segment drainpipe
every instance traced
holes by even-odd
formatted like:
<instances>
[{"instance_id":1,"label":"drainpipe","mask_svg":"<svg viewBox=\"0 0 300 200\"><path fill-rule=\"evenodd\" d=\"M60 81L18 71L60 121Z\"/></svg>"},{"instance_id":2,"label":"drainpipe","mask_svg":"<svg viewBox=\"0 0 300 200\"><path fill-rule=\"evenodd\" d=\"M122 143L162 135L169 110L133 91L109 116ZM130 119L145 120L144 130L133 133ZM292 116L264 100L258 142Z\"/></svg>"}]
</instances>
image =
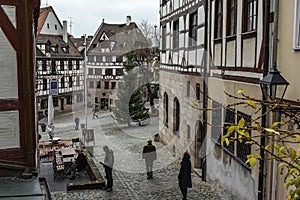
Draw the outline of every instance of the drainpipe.
<instances>
[{"instance_id":1,"label":"drainpipe","mask_svg":"<svg viewBox=\"0 0 300 200\"><path fill-rule=\"evenodd\" d=\"M208 0L205 0L204 3L205 18L205 22L204 27L205 27L204 40L204 51L206 55L204 55L204 59L203 78L203 110L202 115L203 121L202 130L202 134L206 134L204 135L207 136L207 131L206 133L207 127L207 101L207 77L208 59L208 55L209 57L208 50ZM202 180L205 181L206 181L207 164L206 155L206 146L207 140L208 139L204 140L202 145L204 145L203 151L204 151L202 155L204 155L203 159L202 168Z\"/></svg>"},{"instance_id":2,"label":"drainpipe","mask_svg":"<svg viewBox=\"0 0 300 200\"><path fill-rule=\"evenodd\" d=\"M273 47L272 56L273 54L272 61L272 66L276 66L277 60L277 50L278 32L278 24L279 6L279 2L278 0L274 0L274 25L273 38L272 43ZM271 200L275 200L276 196L275 190L276 192L277 178L277 162L274 158L273 162L272 171L272 181L271 196ZM278 112L276 112L276 121L280 121L280 113ZM275 136L275 140L276 138L278 136Z\"/></svg>"},{"instance_id":3,"label":"drainpipe","mask_svg":"<svg viewBox=\"0 0 300 200\"><path fill-rule=\"evenodd\" d=\"M270 4L270 0L265 0L264 15L265 13L264 19L265 24L264 22L265 27L264 32L264 58L263 73L263 77L264 77L268 74L269 68L269 22ZM260 160L259 165L259 171L258 192L258 200L263 200L264 198L264 184L265 174L264 159L265 157L263 148L262 148L260 150L260 155L262 159ZM262 147L266 146L266 141L265 132L263 132L260 143ZM261 123L263 127L266 127L266 123L267 119L266 115L263 115L262 118ZM267 108L264 104L262 107L262 114L266 113ZM264 102L265 100L265 95L262 95L262 98Z\"/></svg>"}]
</instances>

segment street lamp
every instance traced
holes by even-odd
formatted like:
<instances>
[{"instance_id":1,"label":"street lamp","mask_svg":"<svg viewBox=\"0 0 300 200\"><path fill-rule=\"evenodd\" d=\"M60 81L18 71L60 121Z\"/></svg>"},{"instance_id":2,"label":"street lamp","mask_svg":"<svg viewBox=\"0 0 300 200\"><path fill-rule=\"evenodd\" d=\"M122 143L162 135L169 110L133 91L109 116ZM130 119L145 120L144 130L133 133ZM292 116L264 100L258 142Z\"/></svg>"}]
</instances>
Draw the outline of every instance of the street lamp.
<instances>
[{"instance_id":1,"label":"street lamp","mask_svg":"<svg viewBox=\"0 0 300 200\"><path fill-rule=\"evenodd\" d=\"M263 79L259 81L262 93L262 97L263 101L267 100L268 99L273 100L279 103L281 102L283 98L287 88L289 84L277 69L276 64L275 62L272 68L268 73L267 75L263 77ZM259 200L263 199L264 181L264 162L265 152L263 148L261 148L260 153L261 158L259 170L258 197ZM262 122L261 122L263 127L266 127L267 123L267 117L265 114L267 110L267 107L264 103L262 106ZM266 142L266 138L265 131L264 131L262 136L261 137L261 146L264 147ZM276 168L277 164L275 159L274 161L273 166L273 170L272 172L274 178L276 173ZM276 121L280 121L280 113L275 110L276 114ZM279 108L280 110L280 105Z\"/></svg>"},{"instance_id":2,"label":"street lamp","mask_svg":"<svg viewBox=\"0 0 300 200\"><path fill-rule=\"evenodd\" d=\"M276 67L276 63L275 63L272 68L269 72L259 83L261 87L262 93L265 100L269 98L268 97L278 102L281 102L283 98L287 88L289 84L280 73L277 69Z\"/></svg>"}]
</instances>

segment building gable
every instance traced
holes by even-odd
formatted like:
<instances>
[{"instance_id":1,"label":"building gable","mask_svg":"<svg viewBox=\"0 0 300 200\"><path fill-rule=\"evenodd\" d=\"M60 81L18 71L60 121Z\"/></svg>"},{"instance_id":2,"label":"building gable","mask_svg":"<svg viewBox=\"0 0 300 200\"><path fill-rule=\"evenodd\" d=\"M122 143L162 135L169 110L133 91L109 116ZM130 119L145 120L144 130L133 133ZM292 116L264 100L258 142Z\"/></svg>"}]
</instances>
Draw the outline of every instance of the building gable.
<instances>
[{"instance_id":1,"label":"building gable","mask_svg":"<svg viewBox=\"0 0 300 200\"><path fill-rule=\"evenodd\" d=\"M52 7L48 7L46 8L42 8L41 11L41 16L44 16L39 18L39 26L41 27L38 27L38 34L43 34L58 35L62 35L63 33L63 28L53 8Z\"/></svg>"}]
</instances>

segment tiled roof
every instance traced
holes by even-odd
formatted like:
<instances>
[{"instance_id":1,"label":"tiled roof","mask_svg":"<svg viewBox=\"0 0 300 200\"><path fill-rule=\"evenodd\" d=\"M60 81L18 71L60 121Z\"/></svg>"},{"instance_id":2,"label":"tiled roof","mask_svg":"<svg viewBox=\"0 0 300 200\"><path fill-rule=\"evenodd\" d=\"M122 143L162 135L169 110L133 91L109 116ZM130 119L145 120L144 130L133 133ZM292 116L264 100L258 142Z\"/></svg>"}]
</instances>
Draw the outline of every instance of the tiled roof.
<instances>
[{"instance_id":1,"label":"tiled roof","mask_svg":"<svg viewBox=\"0 0 300 200\"><path fill-rule=\"evenodd\" d=\"M51 57L60 57L64 58L68 57L77 58L83 58L79 52L78 50L70 39L68 39L68 43L65 43L62 36L54 35L38 35L36 38L36 43L39 44L44 44L48 41L50 42L51 46L52 47L56 47L54 46L58 45L58 53L51 51ZM67 53L64 51L63 51L62 47L66 47L69 46L69 53Z\"/></svg>"},{"instance_id":2,"label":"tiled roof","mask_svg":"<svg viewBox=\"0 0 300 200\"><path fill-rule=\"evenodd\" d=\"M101 51L100 39L103 33L105 33L109 38L109 40L115 42L114 48L113 48L111 53L124 53L132 51L139 49L149 48L150 44L139 29L137 25L133 22L128 25L124 24L109 24L102 22L102 23L95 34L93 39L88 49L88 54L99 54Z\"/></svg>"},{"instance_id":3,"label":"tiled roof","mask_svg":"<svg viewBox=\"0 0 300 200\"><path fill-rule=\"evenodd\" d=\"M37 34L40 34L40 32L43 26L48 15L51 9L52 10L53 10L51 6L49 7L40 8L40 14L38 20Z\"/></svg>"}]
</instances>

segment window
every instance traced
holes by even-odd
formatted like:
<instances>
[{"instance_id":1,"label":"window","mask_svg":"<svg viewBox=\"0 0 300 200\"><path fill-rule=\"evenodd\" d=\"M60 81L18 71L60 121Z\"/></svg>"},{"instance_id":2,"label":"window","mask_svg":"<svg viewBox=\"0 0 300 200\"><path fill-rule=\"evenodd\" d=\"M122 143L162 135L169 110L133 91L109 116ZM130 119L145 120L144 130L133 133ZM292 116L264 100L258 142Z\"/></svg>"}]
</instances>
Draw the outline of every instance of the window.
<instances>
[{"instance_id":1,"label":"window","mask_svg":"<svg viewBox=\"0 0 300 200\"><path fill-rule=\"evenodd\" d=\"M65 81L63 76L61 79L61 88L65 88Z\"/></svg>"},{"instance_id":2,"label":"window","mask_svg":"<svg viewBox=\"0 0 300 200\"><path fill-rule=\"evenodd\" d=\"M70 105L72 104L72 96L67 96L67 104Z\"/></svg>"},{"instance_id":3,"label":"window","mask_svg":"<svg viewBox=\"0 0 300 200\"><path fill-rule=\"evenodd\" d=\"M173 116L174 117L173 120L174 118L173 122L174 124L173 129L175 134L178 134L179 133L180 121L180 106L179 101L176 97L174 100L174 107L173 111L174 109Z\"/></svg>"},{"instance_id":4,"label":"window","mask_svg":"<svg viewBox=\"0 0 300 200\"><path fill-rule=\"evenodd\" d=\"M179 20L177 20L173 22L173 49L175 49L179 48Z\"/></svg>"},{"instance_id":5,"label":"window","mask_svg":"<svg viewBox=\"0 0 300 200\"><path fill-rule=\"evenodd\" d=\"M89 88L94 88L94 81L89 81Z\"/></svg>"},{"instance_id":6,"label":"window","mask_svg":"<svg viewBox=\"0 0 300 200\"><path fill-rule=\"evenodd\" d=\"M245 163L247 159L247 155L251 154L251 146L250 144L246 144L247 140L244 138L241 143L238 140L237 145L237 157L244 163ZM243 113L242 112L238 112L237 117L237 121L238 123L241 118L245 118L244 119L246 123L251 123L251 116ZM250 138L251 136L251 132L249 132Z\"/></svg>"},{"instance_id":7,"label":"window","mask_svg":"<svg viewBox=\"0 0 300 200\"><path fill-rule=\"evenodd\" d=\"M236 17L237 9L237 5L236 0L228 0L227 3L227 26L226 33L227 31L227 36L235 35L236 33L236 21L237 15Z\"/></svg>"},{"instance_id":8,"label":"window","mask_svg":"<svg viewBox=\"0 0 300 200\"><path fill-rule=\"evenodd\" d=\"M162 4L166 4L168 1L169 0L162 0Z\"/></svg>"},{"instance_id":9,"label":"window","mask_svg":"<svg viewBox=\"0 0 300 200\"><path fill-rule=\"evenodd\" d=\"M98 89L101 88L101 82L99 81L97 81L97 86L96 86Z\"/></svg>"},{"instance_id":10,"label":"window","mask_svg":"<svg viewBox=\"0 0 300 200\"><path fill-rule=\"evenodd\" d=\"M46 60L42 60L42 71L47 71L47 61Z\"/></svg>"},{"instance_id":11,"label":"window","mask_svg":"<svg viewBox=\"0 0 300 200\"><path fill-rule=\"evenodd\" d=\"M88 62L94 62L94 56L88 56L87 59L88 57Z\"/></svg>"},{"instance_id":12,"label":"window","mask_svg":"<svg viewBox=\"0 0 300 200\"><path fill-rule=\"evenodd\" d=\"M71 70L72 70L73 65L71 60L69 60L68 63L68 69Z\"/></svg>"},{"instance_id":13,"label":"window","mask_svg":"<svg viewBox=\"0 0 300 200\"><path fill-rule=\"evenodd\" d=\"M91 75L93 75L93 69L91 68L88 69L88 74Z\"/></svg>"},{"instance_id":14,"label":"window","mask_svg":"<svg viewBox=\"0 0 300 200\"><path fill-rule=\"evenodd\" d=\"M56 74L56 62L55 61L51 61L51 72L52 74Z\"/></svg>"},{"instance_id":15,"label":"window","mask_svg":"<svg viewBox=\"0 0 300 200\"><path fill-rule=\"evenodd\" d=\"M294 35L293 48L296 50L300 50L300 2L299 0L295 0L295 8L294 25Z\"/></svg>"},{"instance_id":16,"label":"window","mask_svg":"<svg viewBox=\"0 0 300 200\"><path fill-rule=\"evenodd\" d=\"M95 75L101 75L102 74L102 70L97 68L95 70Z\"/></svg>"},{"instance_id":17,"label":"window","mask_svg":"<svg viewBox=\"0 0 300 200\"><path fill-rule=\"evenodd\" d=\"M211 136L214 141L219 144L220 144L221 140L221 135L222 117L222 105L219 103L215 101L212 101L212 118Z\"/></svg>"},{"instance_id":18,"label":"window","mask_svg":"<svg viewBox=\"0 0 300 200\"><path fill-rule=\"evenodd\" d=\"M54 107L58 107L58 97L53 97L53 105Z\"/></svg>"},{"instance_id":19,"label":"window","mask_svg":"<svg viewBox=\"0 0 300 200\"><path fill-rule=\"evenodd\" d=\"M257 0L244 0L243 15L243 32L247 32L256 30L257 14Z\"/></svg>"},{"instance_id":20,"label":"window","mask_svg":"<svg viewBox=\"0 0 300 200\"><path fill-rule=\"evenodd\" d=\"M50 46L50 42L48 41L45 45L45 51L46 53L50 53L50 48L51 50Z\"/></svg>"},{"instance_id":21,"label":"window","mask_svg":"<svg viewBox=\"0 0 300 200\"><path fill-rule=\"evenodd\" d=\"M57 24L55 24L55 30L57 30Z\"/></svg>"},{"instance_id":22,"label":"window","mask_svg":"<svg viewBox=\"0 0 300 200\"><path fill-rule=\"evenodd\" d=\"M102 62L102 56L96 56L96 62Z\"/></svg>"},{"instance_id":23,"label":"window","mask_svg":"<svg viewBox=\"0 0 300 200\"><path fill-rule=\"evenodd\" d=\"M76 70L79 70L80 68L80 64L79 60L76 60Z\"/></svg>"},{"instance_id":24,"label":"window","mask_svg":"<svg viewBox=\"0 0 300 200\"><path fill-rule=\"evenodd\" d=\"M226 108L225 111L225 116L223 130L223 135L227 134L228 129L231 125L235 124L235 112L234 110L230 108ZM234 149L235 143L234 141L230 141L230 145L229 143L228 147L224 141L223 147L229 151L230 153L234 154ZM232 133L231 137L233 138L237 137L235 135L235 133Z\"/></svg>"},{"instance_id":25,"label":"window","mask_svg":"<svg viewBox=\"0 0 300 200\"><path fill-rule=\"evenodd\" d=\"M111 82L111 89L115 89L116 85L116 82Z\"/></svg>"},{"instance_id":26,"label":"window","mask_svg":"<svg viewBox=\"0 0 300 200\"><path fill-rule=\"evenodd\" d=\"M44 91L47 90L47 84L48 86L47 82L47 79L43 79L43 89Z\"/></svg>"},{"instance_id":27,"label":"window","mask_svg":"<svg viewBox=\"0 0 300 200\"><path fill-rule=\"evenodd\" d=\"M168 126L168 105L169 107L168 103L169 104L168 100L168 96L166 92L164 95L164 124L167 128Z\"/></svg>"},{"instance_id":28,"label":"window","mask_svg":"<svg viewBox=\"0 0 300 200\"><path fill-rule=\"evenodd\" d=\"M73 85L73 80L71 75L69 78L69 87L72 87Z\"/></svg>"},{"instance_id":29,"label":"window","mask_svg":"<svg viewBox=\"0 0 300 200\"><path fill-rule=\"evenodd\" d=\"M121 62L122 64L123 60L123 56L119 56L116 58L116 62Z\"/></svg>"},{"instance_id":30,"label":"window","mask_svg":"<svg viewBox=\"0 0 300 200\"><path fill-rule=\"evenodd\" d=\"M200 83L196 83L196 100L200 100L200 92L201 94L200 87Z\"/></svg>"},{"instance_id":31,"label":"window","mask_svg":"<svg viewBox=\"0 0 300 200\"><path fill-rule=\"evenodd\" d=\"M197 12L190 14L189 29L189 45L191 46L195 46L197 43L197 16L198 18Z\"/></svg>"},{"instance_id":32,"label":"window","mask_svg":"<svg viewBox=\"0 0 300 200\"><path fill-rule=\"evenodd\" d=\"M116 75L121 76L123 75L123 69L116 69Z\"/></svg>"},{"instance_id":33,"label":"window","mask_svg":"<svg viewBox=\"0 0 300 200\"><path fill-rule=\"evenodd\" d=\"M166 36L167 38L166 33L166 25L162 26L162 45L161 49L162 47L162 52L165 52L166 50Z\"/></svg>"},{"instance_id":34,"label":"window","mask_svg":"<svg viewBox=\"0 0 300 200\"><path fill-rule=\"evenodd\" d=\"M109 83L110 82L106 81L104 87L104 89L109 89Z\"/></svg>"},{"instance_id":35,"label":"window","mask_svg":"<svg viewBox=\"0 0 300 200\"><path fill-rule=\"evenodd\" d=\"M76 85L79 86L80 86L80 76L77 76L76 79Z\"/></svg>"},{"instance_id":36,"label":"window","mask_svg":"<svg viewBox=\"0 0 300 200\"><path fill-rule=\"evenodd\" d=\"M63 71L64 71L64 61L62 59L60 62L60 70Z\"/></svg>"},{"instance_id":37,"label":"window","mask_svg":"<svg viewBox=\"0 0 300 200\"><path fill-rule=\"evenodd\" d=\"M222 27L223 15L223 1L221 0L216 0L215 5L216 6L215 9L215 34L214 32L215 36L215 39L218 39L222 37L222 29L223 25Z\"/></svg>"},{"instance_id":38,"label":"window","mask_svg":"<svg viewBox=\"0 0 300 200\"><path fill-rule=\"evenodd\" d=\"M48 100L41 100L41 106L40 104L41 109L46 109L48 106Z\"/></svg>"},{"instance_id":39,"label":"window","mask_svg":"<svg viewBox=\"0 0 300 200\"><path fill-rule=\"evenodd\" d=\"M48 22L47 25L47 29L50 29L50 26Z\"/></svg>"},{"instance_id":40,"label":"window","mask_svg":"<svg viewBox=\"0 0 300 200\"><path fill-rule=\"evenodd\" d=\"M112 62L112 56L106 56L105 58L105 62Z\"/></svg>"},{"instance_id":41,"label":"window","mask_svg":"<svg viewBox=\"0 0 300 200\"><path fill-rule=\"evenodd\" d=\"M187 97L190 97L190 81L187 81Z\"/></svg>"},{"instance_id":42,"label":"window","mask_svg":"<svg viewBox=\"0 0 300 200\"><path fill-rule=\"evenodd\" d=\"M190 139L191 131L191 129L189 125L187 125L187 139Z\"/></svg>"},{"instance_id":43,"label":"window","mask_svg":"<svg viewBox=\"0 0 300 200\"><path fill-rule=\"evenodd\" d=\"M112 69L106 69L105 71L105 75L112 75L113 73L112 74Z\"/></svg>"}]
</instances>

